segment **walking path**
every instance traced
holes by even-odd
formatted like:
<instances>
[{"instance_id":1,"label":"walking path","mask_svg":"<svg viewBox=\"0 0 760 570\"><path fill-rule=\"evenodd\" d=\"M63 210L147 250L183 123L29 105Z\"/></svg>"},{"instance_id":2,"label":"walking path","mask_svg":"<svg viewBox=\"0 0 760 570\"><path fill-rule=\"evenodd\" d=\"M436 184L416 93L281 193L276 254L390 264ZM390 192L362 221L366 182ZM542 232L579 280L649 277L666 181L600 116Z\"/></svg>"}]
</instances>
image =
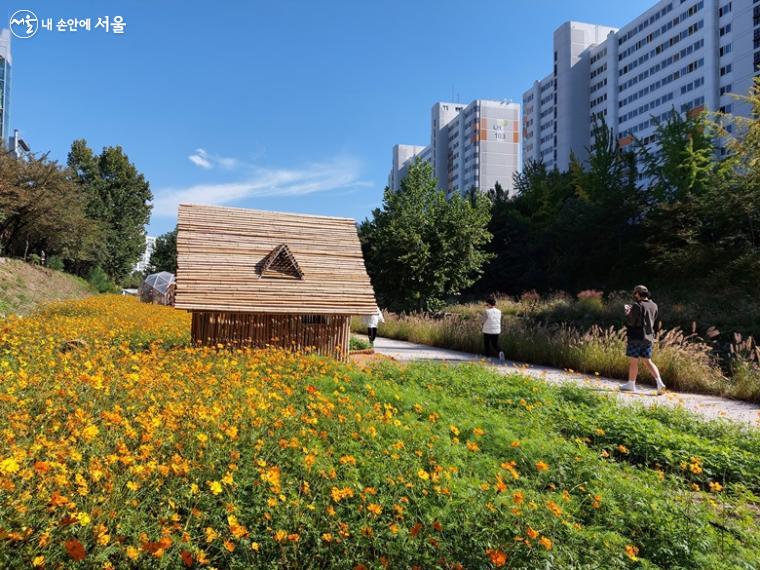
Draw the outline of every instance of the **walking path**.
<instances>
[{"instance_id":1,"label":"walking path","mask_svg":"<svg viewBox=\"0 0 760 570\"><path fill-rule=\"evenodd\" d=\"M581 374L554 368L516 363L511 361L501 362L478 355L385 338L377 337L374 346L375 352L389 356L399 361L410 361L427 360L453 362L481 362L504 374L518 373L540 379L553 384L557 384L569 382L598 391L607 392L627 404L636 402L646 405L660 404L672 407L681 407L709 419L723 418L755 427L760 426L760 405L715 396L669 392L657 398L655 389L643 386L641 392L634 394L619 392L619 386L624 382L608 378Z\"/></svg>"}]
</instances>

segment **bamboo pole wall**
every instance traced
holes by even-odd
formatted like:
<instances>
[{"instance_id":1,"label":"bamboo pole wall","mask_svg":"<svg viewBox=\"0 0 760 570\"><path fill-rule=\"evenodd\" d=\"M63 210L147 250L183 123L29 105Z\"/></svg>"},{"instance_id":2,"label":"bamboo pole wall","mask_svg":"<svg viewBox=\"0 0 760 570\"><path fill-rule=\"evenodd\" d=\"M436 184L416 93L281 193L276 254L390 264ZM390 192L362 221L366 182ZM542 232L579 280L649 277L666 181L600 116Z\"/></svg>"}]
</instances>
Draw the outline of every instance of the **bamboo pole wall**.
<instances>
[{"instance_id":1,"label":"bamboo pole wall","mask_svg":"<svg viewBox=\"0 0 760 570\"><path fill-rule=\"evenodd\" d=\"M295 351L304 351L312 349L319 354L342 360L346 359L349 351L350 317L342 315L286 314L272 314L206 311L192 311L192 343L206 345L245 346L262 348L268 346L286 348Z\"/></svg>"},{"instance_id":2,"label":"bamboo pole wall","mask_svg":"<svg viewBox=\"0 0 760 570\"><path fill-rule=\"evenodd\" d=\"M177 246L178 256L176 307L187 310L231 313L240 312L268 314L372 315L376 310L376 300L365 266L355 223L351 219L290 214L233 208L191 205L182 204L179 209ZM285 250L298 268L295 276L269 271L261 274L261 270L271 256Z\"/></svg>"}]
</instances>

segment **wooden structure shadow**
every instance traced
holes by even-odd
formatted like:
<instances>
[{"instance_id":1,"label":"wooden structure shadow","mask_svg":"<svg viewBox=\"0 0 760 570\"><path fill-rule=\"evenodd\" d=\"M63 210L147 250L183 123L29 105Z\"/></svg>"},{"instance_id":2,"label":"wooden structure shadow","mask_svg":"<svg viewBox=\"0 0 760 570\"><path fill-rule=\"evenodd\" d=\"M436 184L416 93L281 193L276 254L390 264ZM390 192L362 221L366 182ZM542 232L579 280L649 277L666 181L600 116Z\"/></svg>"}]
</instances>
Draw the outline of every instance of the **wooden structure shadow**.
<instances>
[{"instance_id":1,"label":"wooden structure shadow","mask_svg":"<svg viewBox=\"0 0 760 570\"><path fill-rule=\"evenodd\" d=\"M354 220L346 218L301 215L232 208L182 204L179 209L177 246L178 252L177 287L174 306L192 312L192 340L196 344L258 347L273 346L302 351L313 350L323 355L344 359L348 356L351 315L374 315L376 303L364 262Z\"/></svg>"}]
</instances>

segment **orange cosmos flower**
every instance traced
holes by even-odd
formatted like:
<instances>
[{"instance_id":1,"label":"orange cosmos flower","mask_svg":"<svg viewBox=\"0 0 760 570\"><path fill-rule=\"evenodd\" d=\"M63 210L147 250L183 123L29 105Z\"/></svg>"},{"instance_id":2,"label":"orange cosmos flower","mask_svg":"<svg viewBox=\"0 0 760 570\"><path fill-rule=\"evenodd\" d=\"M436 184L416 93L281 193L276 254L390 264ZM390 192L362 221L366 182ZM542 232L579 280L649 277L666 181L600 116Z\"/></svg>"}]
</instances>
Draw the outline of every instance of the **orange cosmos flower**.
<instances>
[{"instance_id":1,"label":"orange cosmos flower","mask_svg":"<svg viewBox=\"0 0 760 570\"><path fill-rule=\"evenodd\" d=\"M492 564L496 567L502 567L506 565L507 557L506 553L499 549L487 549L486 553Z\"/></svg>"},{"instance_id":2,"label":"orange cosmos flower","mask_svg":"<svg viewBox=\"0 0 760 570\"><path fill-rule=\"evenodd\" d=\"M626 545L625 549L625 553L627 557L633 561L637 561L638 559L637 557L639 550L636 546L632 545Z\"/></svg>"},{"instance_id":3,"label":"orange cosmos flower","mask_svg":"<svg viewBox=\"0 0 760 570\"><path fill-rule=\"evenodd\" d=\"M381 505L373 503L371 503L367 506L367 510L373 514L377 516L381 515L383 510Z\"/></svg>"},{"instance_id":4,"label":"orange cosmos flower","mask_svg":"<svg viewBox=\"0 0 760 570\"><path fill-rule=\"evenodd\" d=\"M86 552L84 547L81 542L75 539L70 539L65 541L64 546L67 553L70 558L76 561L84 560L86 556Z\"/></svg>"}]
</instances>

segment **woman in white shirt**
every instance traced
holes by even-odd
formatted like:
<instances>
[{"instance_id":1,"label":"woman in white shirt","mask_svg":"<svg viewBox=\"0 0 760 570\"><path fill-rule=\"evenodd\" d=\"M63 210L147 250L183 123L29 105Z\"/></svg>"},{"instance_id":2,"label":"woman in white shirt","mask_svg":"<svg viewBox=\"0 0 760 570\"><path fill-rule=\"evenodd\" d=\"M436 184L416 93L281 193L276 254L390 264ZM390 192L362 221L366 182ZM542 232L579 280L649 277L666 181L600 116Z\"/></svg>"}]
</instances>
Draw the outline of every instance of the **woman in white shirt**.
<instances>
[{"instance_id":1,"label":"woman in white shirt","mask_svg":"<svg viewBox=\"0 0 760 570\"><path fill-rule=\"evenodd\" d=\"M499 356L498 339L501 329L501 311L496 306L496 298L490 297L486 300L487 308L484 314L482 329L484 341L484 352L486 357L495 356Z\"/></svg>"},{"instance_id":2,"label":"woman in white shirt","mask_svg":"<svg viewBox=\"0 0 760 570\"><path fill-rule=\"evenodd\" d=\"M376 307L376 311L373 315L365 316L365 322L367 326L367 331L368 337L370 344L374 345L374 342L377 336L377 330L379 323L384 323L384 318L381 311L380 311L379 307Z\"/></svg>"}]
</instances>

